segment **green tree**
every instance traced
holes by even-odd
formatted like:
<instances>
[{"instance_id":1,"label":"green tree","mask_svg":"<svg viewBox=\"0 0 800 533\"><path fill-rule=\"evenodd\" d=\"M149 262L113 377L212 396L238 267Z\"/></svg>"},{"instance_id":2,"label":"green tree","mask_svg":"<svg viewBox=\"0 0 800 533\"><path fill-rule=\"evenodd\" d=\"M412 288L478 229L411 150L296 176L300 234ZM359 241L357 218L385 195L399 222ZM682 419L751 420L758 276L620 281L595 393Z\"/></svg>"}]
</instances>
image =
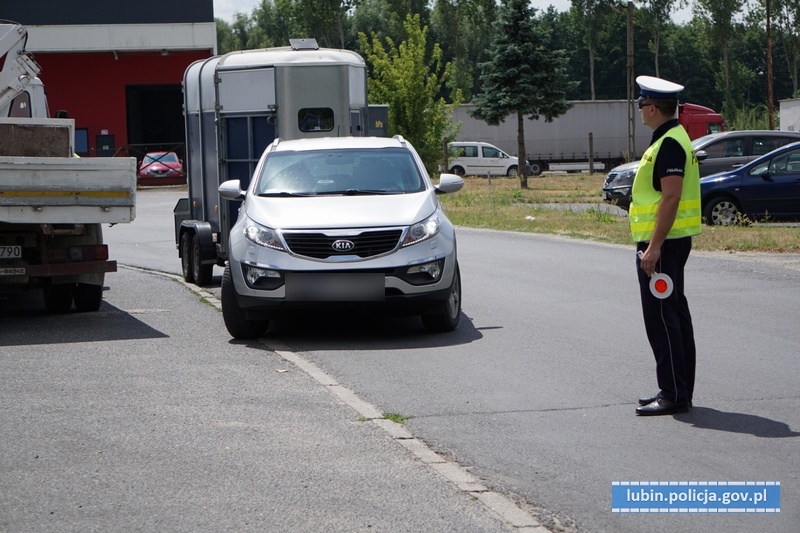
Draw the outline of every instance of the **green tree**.
<instances>
[{"instance_id":1,"label":"green tree","mask_svg":"<svg viewBox=\"0 0 800 533\"><path fill-rule=\"evenodd\" d=\"M737 36L734 20L735 15L740 14L746 0L696 0L695 11L704 21L706 25L705 35L719 47L722 55L720 84L723 94L723 110L731 114L735 112L736 106L733 96L731 49L732 43Z\"/></svg>"},{"instance_id":2,"label":"green tree","mask_svg":"<svg viewBox=\"0 0 800 533\"><path fill-rule=\"evenodd\" d=\"M472 100L476 106L471 115L492 125L497 125L511 115L516 115L518 130L518 164L521 188L527 188L527 166L524 135L524 115L533 121L542 118L548 122L565 113L571 107L565 96L571 84L565 77L566 60L562 51L551 49L549 27L537 22L535 9L531 8L528 0L505 0L500 9L493 40L488 51L489 61L480 64L481 92Z\"/></svg>"},{"instance_id":3,"label":"green tree","mask_svg":"<svg viewBox=\"0 0 800 533\"><path fill-rule=\"evenodd\" d=\"M604 21L606 15L612 4L601 0L572 0L571 12L574 24L588 50L590 99L594 101L596 96L595 87L595 56L598 46L604 35L606 27Z\"/></svg>"},{"instance_id":4,"label":"green tree","mask_svg":"<svg viewBox=\"0 0 800 533\"><path fill-rule=\"evenodd\" d=\"M792 84L792 89L790 97L795 98L800 97L800 87L798 87L798 69L800 61L800 4L795 0L772 0L772 5L776 34L775 44L779 46L782 51Z\"/></svg>"},{"instance_id":5,"label":"green tree","mask_svg":"<svg viewBox=\"0 0 800 533\"><path fill-rule=\"evenodd\" d=\"M349 27L348 14L355 6L355 0L294 0L294 11L297 25L307 33L301 37L315 38L321 47L345 48L346 36L345 29Z\"/></svg>"},{"instance_id":6,"label":"green tree","mask_svg":"<svg viewBox=\"0 0 800 533\"><path fill-rule=\"evenodd\" d=\"M472 96L478 89L476 71L478 62L485 60L484 56L492 37L492 24L496 20L497 6L493 0L436 0L431 15L431 30L434 42L439 43L442 49L444 60L453 64L455 68L455 74L448 81L448 88L452 91L460 89L465 101L470 101Z\"/></svg>"},{"instance_id":7,"label":"green tree","mask_svg":"<svg viewBox=\"0 0 800 533\"><path fill-rule=\"evenodd\" d=\"M421 27L419 15L408 15L403 28L408 38L397 47L391 38L386 38L387 50L374 33L370 42L365 34L359 33L359 41L371 70L368 80L369 103L389 104L389 135L400 134L414 146L429 171L433 172L441 159L443 143L454 140L458 128L452 123L452 111L460 102L460 93L456 93L454 100L449 105L443 98L438 96L452 69L449 64L443 65L441 48L436 43L429 55L426 51L428 27Z\"/></svg>"},{"instance_id":8,"label":"green tree","mask_svg":"<svg viewBox=\"0 0 800 533\"><path fill-rule=\"evenodd\" d=\"M248 38L252 28L252 22L248 15L239 13L235 13L233 22L230 24L220 19L216 19L217 43L218 54L224 54L232 51L246 49Z\"/></svg>"},{"instance_id":9,"label":"green tree","mask_svg":"<svg viewBox=\"0 0 800 533\"><path fill-rule=\"evenodd\" d=\"M640 18L643 26L650 32L651 36L650 46L653 52L655 75L660 78L659 58L661 49L661 38L672 25L671 18L672 12L685 6L687 0L642 0L644 6L642 12L644 16Z\"/></svg>"}]
</instances>

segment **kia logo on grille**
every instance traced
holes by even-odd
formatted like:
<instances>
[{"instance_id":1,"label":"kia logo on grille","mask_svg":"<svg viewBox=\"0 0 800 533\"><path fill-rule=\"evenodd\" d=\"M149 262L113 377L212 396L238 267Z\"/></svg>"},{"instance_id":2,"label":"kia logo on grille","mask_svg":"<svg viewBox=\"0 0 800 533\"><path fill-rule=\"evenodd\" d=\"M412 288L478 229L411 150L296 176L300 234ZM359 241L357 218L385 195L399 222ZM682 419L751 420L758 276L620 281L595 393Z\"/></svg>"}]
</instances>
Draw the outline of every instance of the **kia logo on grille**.
<instances>
[{"instance_id":1,"label":"kia logo on grille","mask_svg":"<svg viewBox=\"0 0 800 533\"><path fill-rule=\"evenodd\" d=\"M333 242L331 246L335 251L340 252L344 252L351 251L355 248L355 244L351 241L342 239L340 239Z\"/></svg>"}]
</instances>

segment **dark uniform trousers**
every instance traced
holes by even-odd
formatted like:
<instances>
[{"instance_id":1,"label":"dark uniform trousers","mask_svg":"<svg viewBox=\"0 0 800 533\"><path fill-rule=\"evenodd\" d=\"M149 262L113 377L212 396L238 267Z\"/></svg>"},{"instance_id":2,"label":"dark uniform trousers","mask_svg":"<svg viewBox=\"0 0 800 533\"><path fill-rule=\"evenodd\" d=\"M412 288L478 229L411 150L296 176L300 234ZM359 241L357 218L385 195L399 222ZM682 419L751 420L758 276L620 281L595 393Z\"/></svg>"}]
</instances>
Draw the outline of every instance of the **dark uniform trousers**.
<instances>
[{"instance_id":1,"label":"dark uniform trousers","mask_svg":"<svg viewBox=\"0 0 800 533\"><path fill-rule=\"evenodd\" d=\"M640 290L646 333L655 357L657 378L661 397L678 402L692 401L695 377L696 355L692 321L687 300L684 293L684 270L691 248L691 237L665 240L656 269L658 273L666 274L673 280L673 292L668 298L660 299L652 295L649 287L650 279L640 267L640 260L637 253L636 265ZM648 244L640 241L637 245L637 251L644 251Z\"/></svg>"}]
</instances>

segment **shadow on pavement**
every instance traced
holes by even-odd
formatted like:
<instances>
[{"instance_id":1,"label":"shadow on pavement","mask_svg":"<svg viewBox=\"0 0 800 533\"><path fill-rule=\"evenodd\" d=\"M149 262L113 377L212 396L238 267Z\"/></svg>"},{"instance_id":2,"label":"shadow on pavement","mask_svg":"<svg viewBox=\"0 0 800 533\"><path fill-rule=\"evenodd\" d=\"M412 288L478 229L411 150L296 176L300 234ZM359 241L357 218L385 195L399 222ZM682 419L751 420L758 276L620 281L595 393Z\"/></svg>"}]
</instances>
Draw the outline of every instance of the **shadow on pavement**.
<instances>
[{"instance_id":1,"label":"shadow on pavement","mask_svg":"<svg viewBox=\"0 0 800 533\"><path fill-rule=\"evenodd\" d=\"M705 407L693 407L689 413L675 416L680 422L692 424L694 427L728 432L749 434L762 438L783 438L800 436L800 432L794 431L785 423L754 415L721 411Z\"/></svg>"},{"instance_id":2,"label":"shadow on pavement","mask_svg":"<svg viewBox=\"0 0 800 533\"><path fill-rule=\"evenodd\" d=\"M483 338L483 334L474 326L471 319L463 311L458 327L454 332L444 333L430 333L425 330L419 316L371 316L363 314L336 314L313 312L299 313L289 319L273 319L263 340L268 346L272 340L284 343L293 349L301 351L330 350L366 351L375 350L400 350L439 347L456 346L475 342ZM263 348L264 344L231 340L231 342L249 344Z\"/></svg>"},{"instance_id":3,"label":"shadow on pavement","mask_svg":"<svg viewBox=\"0 0 800 533\"><path fill-rule=\"evenodd\" d=\"M0 347L17 346L134 339L165 338L165 334L136 319L131 313L123 311L104 301L97 312L89 313L81 313L74 311L62 314L51 314L46 312L40 290L0 299Z\"/></svg>"}]
</instances>

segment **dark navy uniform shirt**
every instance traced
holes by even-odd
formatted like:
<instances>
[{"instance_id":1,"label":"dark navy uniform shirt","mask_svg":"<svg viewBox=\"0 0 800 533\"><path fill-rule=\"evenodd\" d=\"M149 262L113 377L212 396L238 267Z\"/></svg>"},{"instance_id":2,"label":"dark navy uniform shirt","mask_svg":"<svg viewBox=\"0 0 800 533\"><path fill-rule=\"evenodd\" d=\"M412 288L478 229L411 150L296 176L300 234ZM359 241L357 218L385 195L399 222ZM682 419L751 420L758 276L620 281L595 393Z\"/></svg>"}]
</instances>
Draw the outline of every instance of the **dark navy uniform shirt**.
<instances>
[{"instance_id":1,"label":"dark navy uniform shirt","mask_svg":"<svg viewBox=\"0 0 800 533\"><path fill-rule=\"evenodd\" d=\"M661 191L661 185L660 181L662 177L670 175L684 176L686 163L686 155L682 147L675 139L668 137L662 143L657 153L654 167L653 184L654 190ZM651 141L651 145L659 139L669 130L679 125L679 119L671 119L654 130Z\"/></svg>"}]
</instances>

